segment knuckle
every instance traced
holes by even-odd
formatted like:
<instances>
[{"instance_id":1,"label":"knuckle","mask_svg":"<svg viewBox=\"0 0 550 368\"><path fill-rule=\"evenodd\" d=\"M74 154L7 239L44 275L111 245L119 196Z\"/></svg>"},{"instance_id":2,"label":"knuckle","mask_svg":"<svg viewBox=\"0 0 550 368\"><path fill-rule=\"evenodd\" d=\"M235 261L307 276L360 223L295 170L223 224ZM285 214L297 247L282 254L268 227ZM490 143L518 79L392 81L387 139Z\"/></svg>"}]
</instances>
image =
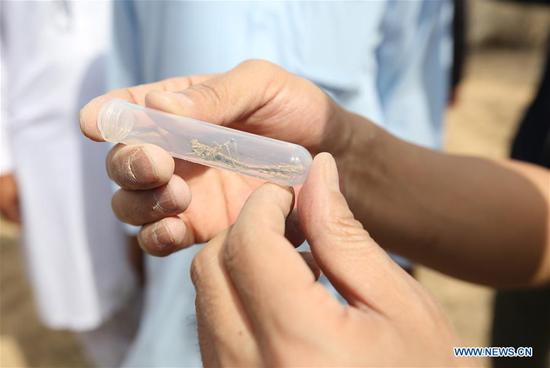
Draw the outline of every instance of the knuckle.
<instances>
[{"instance_id":1,"label":"knuckle","mask_svg":"<svg viewBox=\"0 0 550 368\"><path fill-rule=\"evenodd\" d=\"M333 237L335 241L340 241L348 243L357 243L364 242L370 239L370 234L365 230L360 222L354 219L352 215L346 215L344 216L336 216L330 219L326 224L328 233Z\"/></svg>"},{"instance_id":2,"label":"knuckle","mask_svg":"<svg viewBox=\"0 0 550 368\"><path fill-rule=\"evenodd\" d=\"M371 240L369 233L365 230L361 222L355 219L353 214L345 202L345 200L340 194L334 193L333 195L332 202L344 202L339 205L335 206L336 210L327 218L325 226L328 234L336 241L341 241L347 243L362 243Z\"/></svg>"},{"instance_id":3,"label":"knuckle","mask_svg":"<svg viewBox=\"0 0 550 368\"><path fill-rule=\"evenodd\" d=\"M223 100L223 92L220 88L216 88L206 83L197 84L192 86L185 90L187 94L188 93L197 95L200 99L208 101L211 105L217 106L221 104Z\"/></svg>"},{"instance_id":4,"label":"knuckle","mask_svg":"<svg viewBox=\"0 0 550 368\"><path fill-rule=\"evenodd\" d=\"M271 71L271 72L279 70L280 68L279 66L267 60L263 59L250 59L243 61L239 66L250 68L260 71Z\"/></svg>"}]
</instances>

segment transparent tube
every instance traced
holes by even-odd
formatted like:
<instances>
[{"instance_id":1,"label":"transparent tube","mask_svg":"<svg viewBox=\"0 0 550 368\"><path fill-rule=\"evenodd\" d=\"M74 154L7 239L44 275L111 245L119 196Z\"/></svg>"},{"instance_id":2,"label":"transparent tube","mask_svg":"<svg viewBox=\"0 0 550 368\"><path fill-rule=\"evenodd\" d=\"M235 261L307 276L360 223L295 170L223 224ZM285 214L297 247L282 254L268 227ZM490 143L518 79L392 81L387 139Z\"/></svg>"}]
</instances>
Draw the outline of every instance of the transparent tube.
<instances>
[{"instance_id":1,"label":"transparent tube","mask_svg":"<svg viewBox=\"0 0 550 368\"><path fill-rule=\"evenodd\" d=\"M173 157L212 167L224 169L282 185L291 186L302 184L305 180L312 161L310 153L302 146L249 133L189 118L166 113L120 100L112 100L105 105L99 113L98 126L104 140L115 143L134 144L147 143L154 144L168 151Z\"/></svg>"}]
</instances>

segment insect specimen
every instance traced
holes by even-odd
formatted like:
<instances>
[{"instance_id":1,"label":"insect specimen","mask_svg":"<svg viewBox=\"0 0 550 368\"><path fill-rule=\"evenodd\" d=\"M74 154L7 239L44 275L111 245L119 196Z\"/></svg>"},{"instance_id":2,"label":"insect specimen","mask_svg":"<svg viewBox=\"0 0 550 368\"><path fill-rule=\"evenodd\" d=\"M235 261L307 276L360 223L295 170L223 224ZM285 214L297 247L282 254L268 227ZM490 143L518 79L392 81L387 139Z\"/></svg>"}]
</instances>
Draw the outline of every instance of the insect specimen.
<instances>
[{"instance_id":1,"label":"insect specimen","mask_svg":"<svg viewBox=\"0 0 550 368\"><path fill-rule=\"evenodd\" d=\"M238 160L236 152L237 146L235 140L231 139L222 144L209 145L202 143L197 139L192 139L191 142L192 153L203 160L215 162L230 168L257 171L269 175L280 177L282 178L294 176L303 172L304 169L302 165L280 164L275 164L268 166L259 166L247 164Z\"/></svg>"}]
</instances>

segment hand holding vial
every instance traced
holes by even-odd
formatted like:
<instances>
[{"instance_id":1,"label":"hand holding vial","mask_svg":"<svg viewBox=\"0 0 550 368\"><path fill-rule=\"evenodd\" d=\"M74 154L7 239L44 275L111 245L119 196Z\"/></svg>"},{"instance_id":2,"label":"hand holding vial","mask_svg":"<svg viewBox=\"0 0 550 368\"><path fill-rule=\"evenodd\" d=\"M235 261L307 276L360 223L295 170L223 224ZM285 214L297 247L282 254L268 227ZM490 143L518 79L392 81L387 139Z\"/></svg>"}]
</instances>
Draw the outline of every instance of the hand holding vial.
<instances>
[{"instance_id":1,"label":"hand holding vial","mask_svg":"<svg viewBox=\"0 0 550 368\"><path fill-rule=\"evenodd\" d=\"M84 134L95 140L127 141L128 145L118 145L110 152L107 162L109 176L122 187L113 197L113 209L121 221L136 225L144 225L139 235L140 244L149 252L156 255L166 255L193 244L207 241L234 222L246 198L266 179L287 185L296 185L304 180L311 157L299 145L314 153L322 151L339 152L346 144L349 136L347 127L334 121L339 108L328 96L312 83L293 75L270 63L261 61L249 61L224 74L212 76L183 77L111 92L90 102L81 112L81 126ZM105 123L111 119L100 119L100 111L105 108L103 118L109 114L108 106L120 106L114 99L120 99L155 110L141 110L132 105L125 112L135 124L149 123L147 114L154 114L156 123L164 124L176 115L186 118L193 129L181 129L176 133L185 135L184 139L172 141L165 125L160 128L143 125L141 131L154 145L135 140L124 125L115 125L120 131ZM200 165L189 161L220 166L238 172L251 173L262 180ZM185 155L182 160L171 158L177 149ZM223 135L204 135L205 130L227 133ZM261 135L272 139L253 137L243 132ZM219 125L191 122L191 118ZM157 115L159 110L175 115ZM225 127L241 131L227 131Z\"/></svg>"}]
</instances>

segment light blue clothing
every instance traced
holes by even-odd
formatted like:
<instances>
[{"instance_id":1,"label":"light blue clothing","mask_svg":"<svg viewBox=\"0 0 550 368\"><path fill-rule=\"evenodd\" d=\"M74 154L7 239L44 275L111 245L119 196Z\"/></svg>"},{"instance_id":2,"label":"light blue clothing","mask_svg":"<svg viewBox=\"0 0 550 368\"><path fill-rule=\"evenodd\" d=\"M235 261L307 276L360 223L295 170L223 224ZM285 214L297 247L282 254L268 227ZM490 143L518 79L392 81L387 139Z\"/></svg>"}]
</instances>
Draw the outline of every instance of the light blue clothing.
<instances>
[{"instance_id":1,"label":"light blue clothing","mask_svg":"<svg viewBox=\"0 0 550 368\"><path fill-rule=\"evenodd\" d=\"M452 12L450 1L436 1L307 2L232 2L120 1L115 4L115 46L112 62L112 87L125 86L154 81L174 76L222 72L247 59L254 58L267 59L318 84L348 109L370 118L398 136L426 146L439 147L441 143L443 112L446 104L451 47L449 23ZM194 292L188 275L190 261L197 247L163 259L147 258L147 273L148 281L143 319L139 334L126 363L128 367L181 366L200 366L194 323Z\"/></svg>"}]
</instances>

